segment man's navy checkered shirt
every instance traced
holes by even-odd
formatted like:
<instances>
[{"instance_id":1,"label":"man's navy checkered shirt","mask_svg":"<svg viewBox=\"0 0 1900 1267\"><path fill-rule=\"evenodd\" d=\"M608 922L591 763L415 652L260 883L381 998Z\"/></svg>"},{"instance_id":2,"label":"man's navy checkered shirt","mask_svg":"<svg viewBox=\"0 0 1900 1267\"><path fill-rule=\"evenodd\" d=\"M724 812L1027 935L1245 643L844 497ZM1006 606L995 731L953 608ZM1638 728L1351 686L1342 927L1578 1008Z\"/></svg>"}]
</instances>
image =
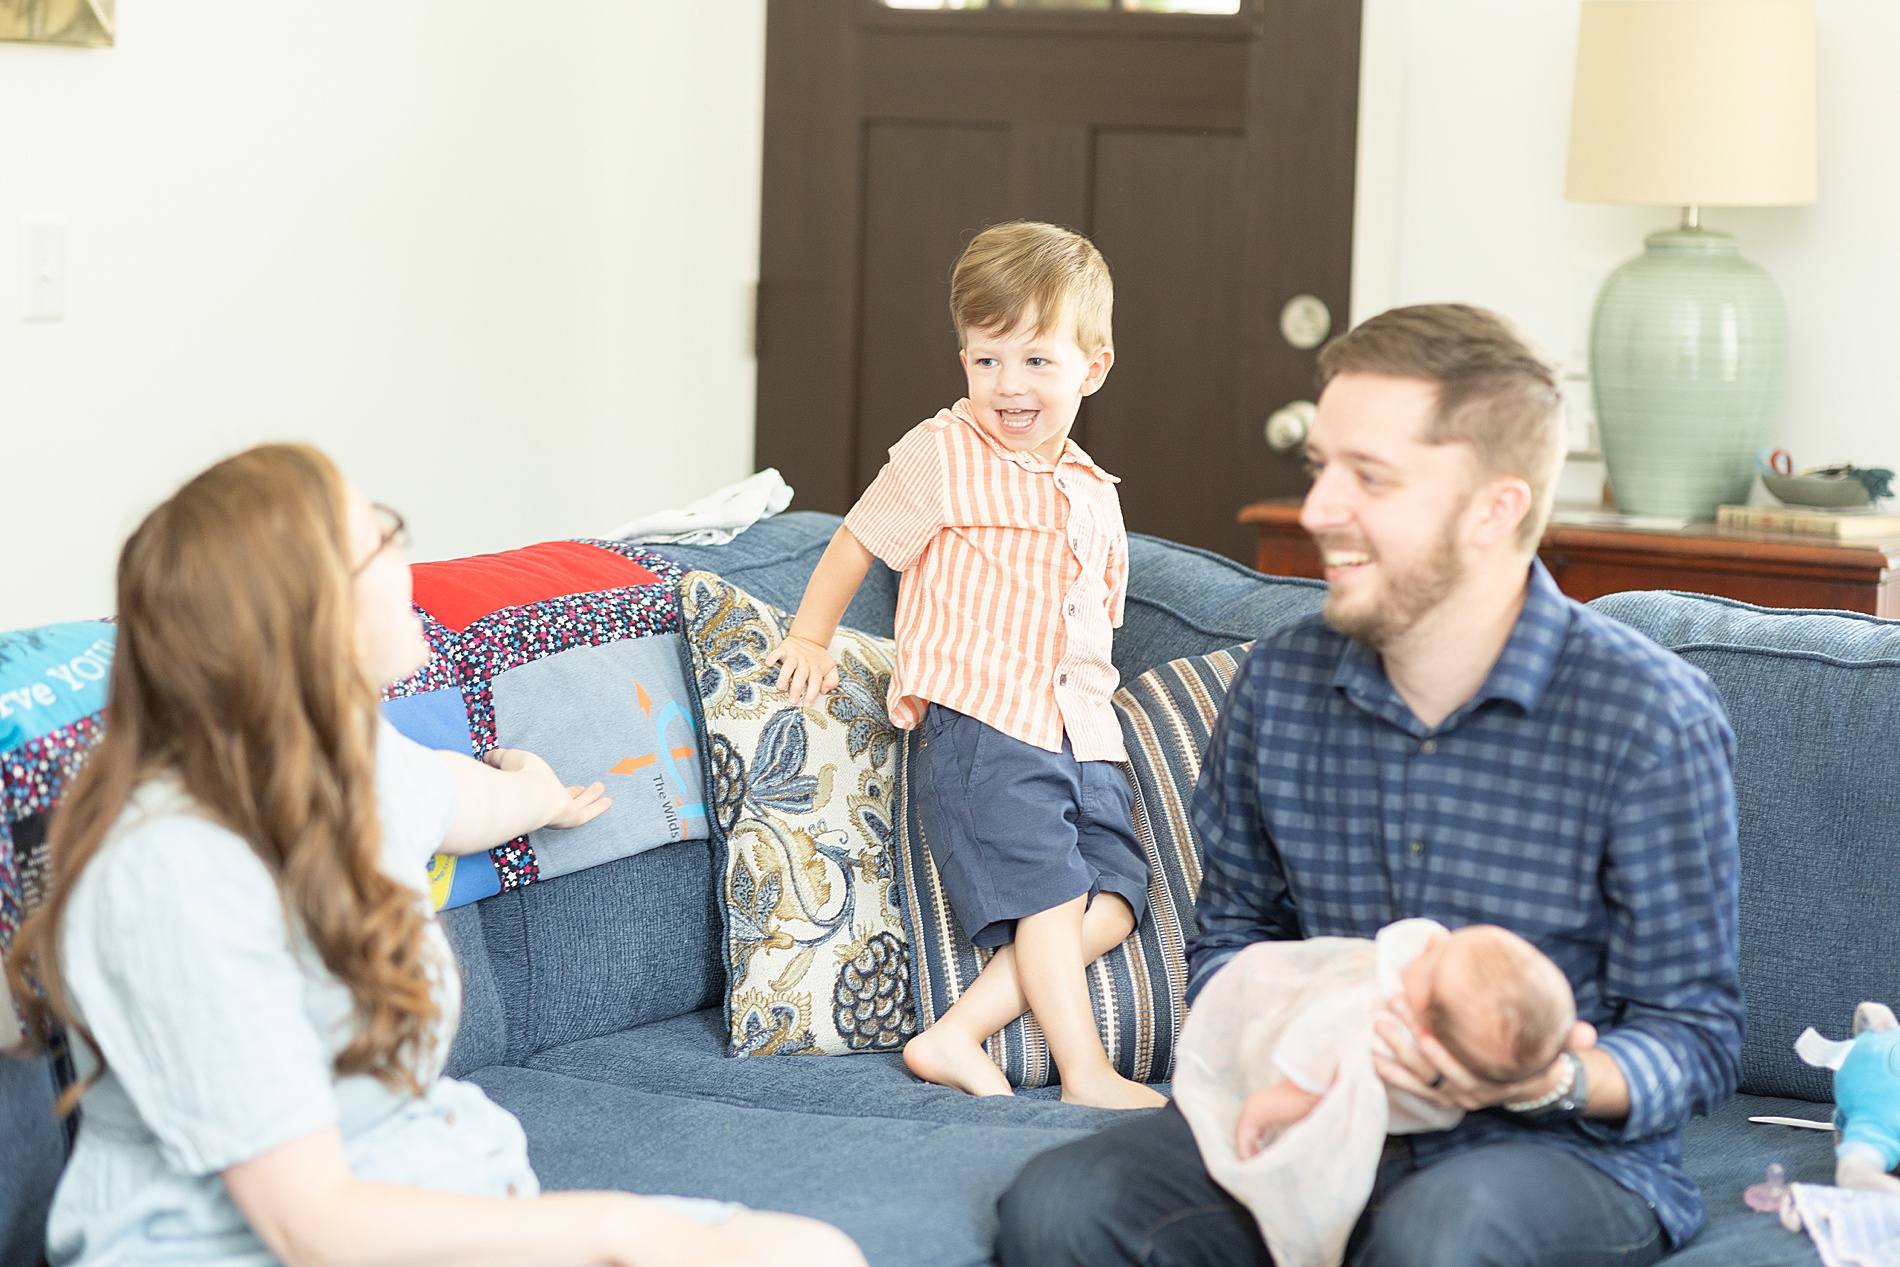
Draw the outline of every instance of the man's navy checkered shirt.
<instances>
[{"instance_id":1,"label":"man's navy checkered shirt","mask_svg":"<svg viewBox=\"0 0 1900 1267\"><path fill-rule=\"evenodd\" d=\"M1580 1018L1593 1024L1629 1082L1631 1113L1621 1126L1585 1120L1536 1129L1492 1112L1470 1114L1452 1131L1412 1137L1420 1165L1489 1141L1534 1138L1578 1155L1651 1203L1672 1246L1692 1236L1703 1220L1702 1197L1680 1164L1683 1124L1722 1105L1736 1089L1744 1011L1737 973L1737 855L1732 736L1721 701L1705 675L1636 633L1563 597L1541 563L1534 563L1522 615L1480 691L1434 729L1421 724L1388 681L1377 654L1310 617L1260 640L1237 673L1203 768L1193 808L1207 858L1197 907L1202 932L1190 944L1190 997L1237 951L1253 941L1321 936L1370 937L1391 921L1423 915L1454 927L1487 922L1509 927L1539 945L1569 976Z\"/></svg>"}]
</instances>

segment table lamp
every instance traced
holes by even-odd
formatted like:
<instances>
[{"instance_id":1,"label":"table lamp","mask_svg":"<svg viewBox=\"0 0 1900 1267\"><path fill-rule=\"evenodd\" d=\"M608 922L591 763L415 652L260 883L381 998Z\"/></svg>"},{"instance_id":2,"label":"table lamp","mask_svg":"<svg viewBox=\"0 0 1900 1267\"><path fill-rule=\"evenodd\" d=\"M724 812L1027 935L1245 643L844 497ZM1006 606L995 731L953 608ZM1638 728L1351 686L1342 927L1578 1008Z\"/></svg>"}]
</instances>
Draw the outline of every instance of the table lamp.
<instances>
[{"instance_id":1,"label":"table lamp","mask_svg":"<svg viewBox=\"0 0 1900 1267\"><path fill-rule=\"evenodd\" d=\"M1644 253L1611 273L1598 298L1591 326L1591 374L1604 459L1619 510L1634 514L1713 520L1719 504L1747 500L1757 450L1765 443L1779 402L1786 355L1786 315L1779 291L1765 270L1742 258L1733 235L1701 227L1701 207L1795 205L1816 200L1816 76L1813 0L1583 0L1565 195L1575 200L1681 206L1680 226L1648 236Z\"/></svg>"}]
</instances>

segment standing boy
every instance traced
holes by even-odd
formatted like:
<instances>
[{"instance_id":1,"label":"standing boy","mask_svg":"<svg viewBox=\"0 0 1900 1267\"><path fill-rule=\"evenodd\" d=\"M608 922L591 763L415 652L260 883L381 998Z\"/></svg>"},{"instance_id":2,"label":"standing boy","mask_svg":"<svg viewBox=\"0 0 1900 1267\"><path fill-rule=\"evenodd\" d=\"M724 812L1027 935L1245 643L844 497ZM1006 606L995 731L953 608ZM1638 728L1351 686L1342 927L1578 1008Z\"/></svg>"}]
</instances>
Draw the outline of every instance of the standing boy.
<instances>
[{"instance_id":1,"label":"standing boy","mask_svg":"<svg viewBox=\"0 0 1900 1267\"><path fill-rule=\"evenodd\" d=\"M1035 1012L1061 1076L1064 1100L1116 1108L1157 1107L1163 1096L1114 1072L1100 1043L1085 982L1084 967L1125 939L1145 912L1149 867L1132 828L1132 793L1117 764L1127 758L1110 697L1119 680L1110 660L1112 629L1122 622L1128 550L1114 483L1068 436L1082 399L1099 389L1112 363L1112 287L1105 261L1086 238L1048 224L1019 222L993 227L974 238L952 273L951 304L969 396L915 428L890 449L890 460L847 517L811 577L790 634L765 662L782 664L778 685L806 705L838 684L828 642L875 556L902 574L896 621L897 656L888 699L893 726L924 729L910 787L949 902L976 946L997 948L987 968L938 1023L906 1045L905 1062L918 1077L976 1095L1010 1095L1008 1082L983 1049L985 1039L1026 1011Z\"/></svg>"}]
</instances>

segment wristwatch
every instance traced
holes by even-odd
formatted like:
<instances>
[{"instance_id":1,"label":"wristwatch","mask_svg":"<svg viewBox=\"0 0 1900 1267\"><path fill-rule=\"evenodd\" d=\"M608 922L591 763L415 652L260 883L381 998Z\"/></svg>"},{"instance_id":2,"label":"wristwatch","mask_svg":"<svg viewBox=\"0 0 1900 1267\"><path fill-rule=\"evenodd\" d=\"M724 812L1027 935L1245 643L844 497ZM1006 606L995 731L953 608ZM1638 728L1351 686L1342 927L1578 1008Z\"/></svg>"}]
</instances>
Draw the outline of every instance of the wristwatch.
<instances>
[{"instance_id":1,"label":"wristwatch","mask_svg":"<svg viewBox=\"0 0 1900 1267\"><path fill-rule=\"evenodd\" d=\"M1554 1090L1533 1100L1502 1103L1499 1107L1508 1113L1523 1120L1542 1123L1574 1119L1582 1113L1588 1098L1587 1076L1583 1060L1573 1051L1566 1049L1558 1056L1568 1067Z\"/></svg>"}]
</instances>

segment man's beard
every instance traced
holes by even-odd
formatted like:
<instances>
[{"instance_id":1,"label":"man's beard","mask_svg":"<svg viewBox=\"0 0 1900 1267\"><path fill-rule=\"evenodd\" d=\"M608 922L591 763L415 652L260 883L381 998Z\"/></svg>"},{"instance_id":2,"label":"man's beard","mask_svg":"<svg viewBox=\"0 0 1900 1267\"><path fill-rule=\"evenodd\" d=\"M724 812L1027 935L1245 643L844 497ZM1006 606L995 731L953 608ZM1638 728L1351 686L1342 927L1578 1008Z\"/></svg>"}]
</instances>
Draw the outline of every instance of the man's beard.
<instances>
[{"instance_id":1,"label":"man's beard","mask_svg":"<svg viewBox=\"0 0 1900 1267\"><path fill-rule=\"evenodd\" d=\"M1436 546L1414 571L1389 576L1383 592L1374 596L1370 610L1345 611L1336 591L1330 589L1321 615L1332 629L1381 652L1405 634L1448 597L1464 576L1465 569L1457 549L1456 535L1459 513L1448 516Z\"/></svg>"}]
</instances>

